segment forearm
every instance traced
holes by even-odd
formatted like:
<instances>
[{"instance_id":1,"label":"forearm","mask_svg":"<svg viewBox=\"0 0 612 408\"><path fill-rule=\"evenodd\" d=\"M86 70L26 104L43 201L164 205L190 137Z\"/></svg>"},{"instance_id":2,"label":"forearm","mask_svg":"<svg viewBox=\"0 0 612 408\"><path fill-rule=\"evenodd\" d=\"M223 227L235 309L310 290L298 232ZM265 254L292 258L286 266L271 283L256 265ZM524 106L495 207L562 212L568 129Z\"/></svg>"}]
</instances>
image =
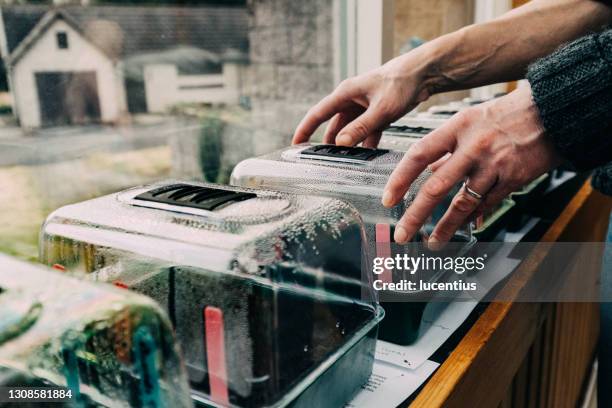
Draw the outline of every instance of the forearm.
<instances>
[{"instance_id":1,"label":"forearm","mask_svg":"<svg viewBox=\"0 0 612 408\"><path fill-rule=\"evenodd\" d=\"M489 22L472 25L429 42L418 51L428 62L423 80L429 94L468 88L523 78L528 65L535 60L549 54L562 44L593 31L598 31L612 20L612 8L600 2L589 0L534 0Z\"/></svg>"}]
</instances>

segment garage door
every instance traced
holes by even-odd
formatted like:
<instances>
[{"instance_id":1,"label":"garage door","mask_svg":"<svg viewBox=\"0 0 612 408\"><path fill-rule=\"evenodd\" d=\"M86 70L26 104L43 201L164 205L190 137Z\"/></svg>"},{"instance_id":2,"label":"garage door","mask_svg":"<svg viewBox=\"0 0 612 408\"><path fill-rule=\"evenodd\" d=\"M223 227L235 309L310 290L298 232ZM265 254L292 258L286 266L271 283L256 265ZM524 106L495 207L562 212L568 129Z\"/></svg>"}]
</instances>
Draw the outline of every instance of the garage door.
<instances>
[{"instance_id":1,"label":"garage door","mask_svg":"<svg viewBox=\"0 0 612 408\"><path fill-rule=\"evenodd\" d=\"M84 72L43 72L35 74L40 110L42 126L57 126L62 125L99 123L101 119L99 97L95 70Z\"/></svg>"}]
</instances>

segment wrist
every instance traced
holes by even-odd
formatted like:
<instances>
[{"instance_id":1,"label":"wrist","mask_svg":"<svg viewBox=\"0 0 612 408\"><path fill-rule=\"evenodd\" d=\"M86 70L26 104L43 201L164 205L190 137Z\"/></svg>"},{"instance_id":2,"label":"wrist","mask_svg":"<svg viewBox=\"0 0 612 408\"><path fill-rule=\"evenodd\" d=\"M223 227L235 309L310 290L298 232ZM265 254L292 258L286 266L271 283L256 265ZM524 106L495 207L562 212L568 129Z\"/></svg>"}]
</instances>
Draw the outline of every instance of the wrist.
<instances>
[{"instance_id":1,"label":"wrist","mask_svg":"<svg viewBox=\"0 0 612 408\"><path fill-rule=\"evenodd\" d=\"M546 132L545 128L542 123L538 108L533 99L531 88L527 82L507 95L490 101L488 111L491 115L490 124L491 128L503 129L516 150L521 152L519 157L528 157L528 152L539 152L538 162L532 166L541 173L550 170L561 163L561 157Z\"/></svg>"},{"instance_id":2,"label":"wrist","mask_svg":"<svg viewBox=\"0 0 612 408\"><path fill-rule=\"evenodd\" d=\"M462 88L461 81L464 76L469 75L462 66L462 62L466 62L458 52L461 44L465 39L466 34L469 27L465 27L452 33L441 36L425 44L421 47L422 57L426 62L422 75L422 82L425 89L429 96ZM458 75L459 71L463 74Z\"/></svg>"},{"instance_id":3,"label":"wrist","mask_svg":"<svg viewBox=\"0 0 612 408\"><path fill-rule=\"evenodd\" d=\"M457 76L457 71L466 71L468 70L461 68L457 70L457 66L462 59L464 63L468 61L460 55L457 51L465 36L465 28L452 33L439 37L420 46L407 53L393 59L383 66L384 75L394 78L408 79L410 83L417 87L418 102L423 102L433 95L439 93L459 89L461 77Z\"/></svg>"}]
</instances>

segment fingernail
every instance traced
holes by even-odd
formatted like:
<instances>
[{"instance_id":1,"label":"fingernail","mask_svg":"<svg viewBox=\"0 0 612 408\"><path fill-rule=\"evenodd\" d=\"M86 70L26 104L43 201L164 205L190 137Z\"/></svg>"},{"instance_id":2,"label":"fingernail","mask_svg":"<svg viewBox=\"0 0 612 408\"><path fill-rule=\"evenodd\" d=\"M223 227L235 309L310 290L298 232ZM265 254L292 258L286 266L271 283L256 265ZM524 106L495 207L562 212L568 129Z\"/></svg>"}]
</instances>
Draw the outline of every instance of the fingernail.
<instances>
[{"instance_id":1,"label":"fingernail","mask_svg":"<svg viewBox=\"0 0 612 408\"><path fill-rule=\"evenodd\" d=\"M382 202L383 206L387 207L391 207L392 205L392 201L393 197L391 191L385 191L382 197Z\"/></svg>"},{"instance_id":2,"label":"fingernail","mask_svg":"<svg viewBox=\"0 0 612 408\"><path fill-rule=\"evenodd\" d=\"M394 239L396 243L401 243L399 244L405 243L408 239L408 235L407 231L404 227L398 226L395 229L394 235Z\"/></svg>"},{"instance_id":3,"label":"fingernail","mask_svg":"<svg viewBox=\"0 0 612 408\"><path fill-rule=\"evenodd\" d=\"M336 139L336 144L341 145L349 146L352 145L352 139L350 135L344 134L340 134Z\"/></svg>"}]
</instances>

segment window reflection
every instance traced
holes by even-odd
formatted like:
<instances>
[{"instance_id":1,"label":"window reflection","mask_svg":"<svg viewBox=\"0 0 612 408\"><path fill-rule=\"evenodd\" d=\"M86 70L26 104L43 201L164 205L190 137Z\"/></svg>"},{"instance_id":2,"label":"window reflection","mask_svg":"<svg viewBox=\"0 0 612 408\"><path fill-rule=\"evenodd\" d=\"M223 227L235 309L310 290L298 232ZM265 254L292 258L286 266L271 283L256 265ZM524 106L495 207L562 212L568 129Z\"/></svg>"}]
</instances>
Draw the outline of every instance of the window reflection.
<instances>
[{"instance_id":1,"label":"window reflection","mask_svg":"<svg viewBox=\"0 0 612 408\"><path fill-rule=\"evenodd\" d=\"M293 128L308 108L333 88L332 2L317 0L299 1L257 0L185 5L149 3L140 5L94 3L86 5L53 5L29 4L1 6L0 49L6 75L0 75L6 82L0 101L0 250L26 258L36 258L38 229L48 213L59 206L116 191L132 185L170 177L226 182L234 165L248 156L264 153L289 143Z\"/></svg>"}]
</instances>

